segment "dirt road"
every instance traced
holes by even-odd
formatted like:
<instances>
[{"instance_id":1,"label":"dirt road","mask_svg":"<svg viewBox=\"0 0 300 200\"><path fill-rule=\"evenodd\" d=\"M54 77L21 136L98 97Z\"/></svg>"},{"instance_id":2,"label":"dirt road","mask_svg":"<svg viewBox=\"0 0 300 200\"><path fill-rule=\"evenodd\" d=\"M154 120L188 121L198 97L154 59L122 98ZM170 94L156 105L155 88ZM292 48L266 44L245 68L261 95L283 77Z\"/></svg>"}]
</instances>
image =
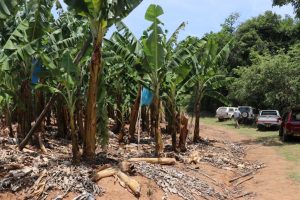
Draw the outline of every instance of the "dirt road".
<instances>
[{"instance_id":1,"label":"dirt road","mask_svg":"<svg viewBox=\"0 0 300 200\"><path fill-rule=\"evenodd\" d=\"M300 200L300 185L289 178L289 173L290 169L295 167L292 162L287 161L271 146L266 145L262 142L257 142L253 139L239 134L234 130L208 125L201 124L201 136L213 140L234 142L239 143L246 147L246 155L245 160L263 162L266 167L259 170L254 176L254 178L242 184L244 193L250 192L252 194L238 199L272 200ZM186 170L187 167L197 168L205 173L225 186L232 189L233 184L229 184L229 180L237 176L235 172L214 167L210 164L201 162L195 165L188 166L183 164L177 164L175 168L186 172L190 175L203 179L197 172L189 171ZM99 184L106 189L107 193L100 199L118 199L121 195L123 200L127 200L134 199L134 197L115 182L114 178L108 178L100 181ZM163 199L164 193L153 181L141 176L137 176L136 178L141 184L142 190L140 199L151 200L158 200ZM182 199L176 195L168 195L168 198L172 200ZM202 199L199 195L197 199Z\"/></svg>"},{"instance_id":2,"label":"dirt road","mask_svg":"<svg viewBox=\"0 0 300 200\"><path fill-rule=\"evenodd\" d=\"M245 190L255 192L253 199L262 200L300 200L300 184L295 182L289 178L290 169L296 169L300 170L299 166L295 166L295 164L291 162L287 161L271 146L263 142L258 142L253 139L249 139L248 137L242 136L236 132L236 131L210 125L202 125L202 136L222 140L228 140L243 144L247 147L247 154L246 159L253 160L257 160L266 164L266 168L259 170L252 180L247 182L244 184Z\"/></svg>"}]
</instances>

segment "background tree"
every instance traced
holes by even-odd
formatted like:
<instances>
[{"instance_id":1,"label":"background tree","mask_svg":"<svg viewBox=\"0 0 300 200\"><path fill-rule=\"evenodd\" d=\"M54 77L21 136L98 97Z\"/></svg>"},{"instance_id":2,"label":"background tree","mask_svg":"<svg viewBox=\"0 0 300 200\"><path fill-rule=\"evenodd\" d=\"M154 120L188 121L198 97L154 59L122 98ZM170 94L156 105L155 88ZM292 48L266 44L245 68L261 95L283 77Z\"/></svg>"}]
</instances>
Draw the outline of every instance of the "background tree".
<instances>
[{"instance_id":1,"label":"background tree","mask_svg":"<svg viewBox=\"0 0 300 200\"><path fill-rule=\"evenodd\" d=\"M276 6L282 6L288 4L292 4L294 7L295 12L297 17L300 17L300 1L298 0L273 0L273 5Z\"/></svg>"},{"instance_id":2,"label":"background tree","mask_svg":"<svg viewBox=\"0 0 300 200\"><path fill-rule=\"evenodd\" d=\"M257 57L253 62L255 63L248 68L242 68L236 69L237 77L230 88L230 96L232 100L241 103L239 104L255 105L259 109L273 109L275 108L283 112L289 108L297 105L300 99L299 93L297 92L300 88L299 80L300 76L299 59L300 52L299 43L290 49L286 55L283 51L275 56L268 55L260 56L256 55Z\"/></svg>"}]
</instances>

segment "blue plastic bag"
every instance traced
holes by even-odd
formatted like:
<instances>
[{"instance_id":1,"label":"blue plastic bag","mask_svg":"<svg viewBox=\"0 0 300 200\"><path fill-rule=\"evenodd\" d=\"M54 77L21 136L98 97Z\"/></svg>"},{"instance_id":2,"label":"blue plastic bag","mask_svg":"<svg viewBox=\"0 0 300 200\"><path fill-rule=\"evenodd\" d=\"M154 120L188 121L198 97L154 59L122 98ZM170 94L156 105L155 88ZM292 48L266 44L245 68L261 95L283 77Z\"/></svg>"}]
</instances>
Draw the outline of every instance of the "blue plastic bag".
<instances>
[{"instance_id":1,"label":"blue plastic bag","mask_svg":"<svg viewBox=\"0 0 300 200\"><path fill-rule=\"evenodd\" d=\"M148 106L152 103L153 97L153 93L148 89L143 87L141 97L141 106L145 105Z\"/></svg>"},{"instance_id":2,"label":"blue plastic bag","mask_svg":"<svg viewBox=\"0 0 300 200\"><path fill-rule=\"evenodd\" d=\"M38 62L40 61L35 60L31 63L35 66L34 67L32 74L31 79L32 84L37 84L39 81L39 74L41 73L42 69L42 67L40 63Z\"/></svg>"}]
</instances>

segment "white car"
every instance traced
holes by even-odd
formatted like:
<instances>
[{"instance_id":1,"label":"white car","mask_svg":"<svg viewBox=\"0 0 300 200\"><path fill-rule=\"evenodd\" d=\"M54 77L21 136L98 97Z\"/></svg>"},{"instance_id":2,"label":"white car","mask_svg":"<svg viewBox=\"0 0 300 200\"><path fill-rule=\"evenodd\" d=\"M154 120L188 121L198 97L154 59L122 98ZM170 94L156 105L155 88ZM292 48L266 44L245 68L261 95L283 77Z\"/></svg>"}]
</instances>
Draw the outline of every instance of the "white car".
<instances>
[{"instance_id":1,"label":"white car","mask_svg":"<svg viewBox=\"0 0 300 200\"><path fill-rule=\"evenodd\" d=\"M219 121L222 121L226 119L232 119L233 117L234 112L239 108L233 107L219 107L216 111L216 119L217 117Z\"/></svg>"},{"instance_id":2,"label":"white car","mask_svg":"<svg viewBox=\"0 0 300 200\"><path fill-rule=\"evenodd\" d=\"M262 110L259 112L259 116L258 116L256 121L257 127L260 130L267 128L274 128L279 129L280 126L282 121L280 116L279 111L275 110Z\"/></svg>"}]
</instances>

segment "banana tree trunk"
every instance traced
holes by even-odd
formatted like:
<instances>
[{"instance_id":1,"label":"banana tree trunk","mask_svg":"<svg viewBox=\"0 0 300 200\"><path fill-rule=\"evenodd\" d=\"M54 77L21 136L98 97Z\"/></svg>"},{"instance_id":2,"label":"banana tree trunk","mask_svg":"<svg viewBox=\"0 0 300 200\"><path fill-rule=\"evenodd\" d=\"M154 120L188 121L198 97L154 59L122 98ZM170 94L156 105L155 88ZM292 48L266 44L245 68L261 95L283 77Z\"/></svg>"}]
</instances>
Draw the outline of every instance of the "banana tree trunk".
<instances>
[{"instance_id":1,"label":"banana tree trunk","mask_svg":"<svg viewBox=\"0 0 300 200\"><path fill-rule=\"evenodd\" d=\"M7 105L5 116L6 121L5 119L6 126L8 126L9 130L9 136L13 138L14 137L12 125L12 121L11 112L9 106Z\"/></svg>"},{"instance_id":2,"label":"banana tree trunk","mask_svg":"<svg viewBox=\"0 0 300 200\"><path fill-rule=\"evenodd\" d=\"M170 104L169 102L166 102L164 106L165 114L165 121L167 122L166 125L166 133L169 133L167 134L172 135L172 131L170 127L171 127L172 121L172 119Z\"/></svg>"},{"instance_id":3,"label":"banana tree trunk","mask_svg":"<svg viewBox=\"0 0 300 200\"><path fill-rule=\"evenodd\" d=\"M36 100L36 113L35 118L37 118L44 109L45 105L44 101L44 97L42 91L36 91L36 96L35 94ZM43 118L41 123L37 131L44 133L45 131L45 118ZM43 79L42 81L41 79L41 83L44 83Z\"/></svg>"},{"instance_id":4,"label":"banana tree trunk","mask_svg":"<svg viewBox=\"0 0 300 200\"><path fill-rule=\"evenodd\" d=\"M172 145L173 151L177 152L177 143L176 139L177 135L176 124L176 113L175 106L173 105L170 106L171 116L171 121L170 119L171 124L170 124L169 128L171 132L172 140Z\"/></svg>"},{"instance_id":5,"label":"banana tree trunk","mask_svg":"<svg viewBox=\"0 0 300 200\"><path fill-rule=\"evenodd\" d=\"M72 111L70 111L70 127L71 131L72 145L73 161L74 163L78 163L80 158L79 157L79 150L78 141L78 137L76 133L75 127L74 112Z\"/></svg>"},{"instance_id":6,"label":"banana tree trunk","mask_svg":"<svg viewBox=\"0 0 300 200\"><path fill-rule=\"evenodd\" d=\"M135 141L136 121L137 123L139 109L140 105L141 97L141 88L143 87L139 86L137 95L133 106L131 110L130 121L129 131L130 141Z\"/></svg>"},{"instance_id":7,"label":"banana tree trunk","mask_svg":"<svg viewBox=\"0 0 300 200\"><path fill-rule=\"evenodd\" d=\"M118 94L117 97L117 104L116 119L116 123L114 127L113 128L112 132L116 133L114 134L119 134L119 142L123 142L124 140L125 133L124 128L123 110L122 105L122 98L121 94Z\"/></svg>"},{"instance_id":8,"label":"banana tree trunk","mask_svg":"<svg viewBox=\"0 0 300 200\"><path fill-rule=\"evenodd\" d=\"M109 105L108 103L107 108L108 117L114 120L115 120L115 115L113 106L110 104Z\"/></svg>"},{"instance_id":9,"label":"banana tree trunk","mask_svg":"<svg viewBox=\"0 0 300 200\"><path fill-rule=\"evenodd\" d=\"M29 80L24 80L21 85L20 98L21 99L23 104L21 108L19 108L19 122L20 128L18 133L18 137L19 139L23 139L31 128L32 110L32 101L31 90L29 82Z\"/></svg>"},{"instance_id":10,"label":"banana tree trunk","mask_svg":"<svg viewBox=\"0 0 300 200\"><path fill-rule=\"evenodd\" d=\"M200 107L201 105L199 101L195 103L195 120L194 135L193 142L195 143L199 141L200 139Z\"/></svg>"},{"instance_id":11,"label":"banana tree trunk","mask_svg":"<svg viewBox=\"0 0 300 200\"><path fill-rule=\"evenodd\" d=\"M158 157L162 156L163 150L163 145L162 136L160 128L160 124L159 113L160 108L159 91L159 87L157 87L155 91L155 94L153 100L153 120L154 130L156 146L156 152L155 152Z\"/></svg>"},{"instance_id":12,"label":"banana tree trunk","mask_svg":"<svg viewBox=\"0 0 300 200\"><path fill-rule=\"evenodd\" d=\"M185 114L179 114L177 118L178 121L177 121L179 128L180 135L179 140L179 148L181 152L185 152L186 150L186 140L188 133L188 118L183 115Z\"/></svg>"},{"instance_id":13,"label":"banana tree trunk","mask_svg":"<svg viewBox=\"0 0 300 200\"><path fill-rule=\"evenodd\" d=\"M153 139L155 136L155 116L154 112L155 114L154 101L154 97L153 100L150 106L150 135Z\"/></svg>"},{"instance_id":14,"label":"banana tree trunk","mask_svg":"<svg viewBox=\"0 0 300 200\"><path fill-rule=\"evenodd\" d=\"M165 105L165 116L167 123L166 130L169 135L171 135L172 141L172 147L173 151L177 152L177 134L176 117L176 111L174 103L170 101L167 101Z\"/></svg>"},{"instance_id":15,"label":"banana tree trunk","mask_svg":"<svg viewBox=\"0 0 300 200\"><path fill-rule=\"evenodd\" d=\"M57 103L57 118L58 134L58 138L66 138L66 135L67 137L69 131L68 127L68 123L67 110L66 106L59 103ZM59 100L63 100L61 96L59 96Z\"/></svg>"},{"instance_id":16,"label":"banana tree trunk","mask_svg":"<svg viewBox=\"0 0 300 200\"><path fill-rule=\"evenodd\" d=\"M83 153L84 157L88 160L94 160L95 156L96 143L97 119L97 111L96 104L99 79L99 74L101 70L101 46L102 45L97 42L94 43L92 58L90 66L90 74L88 91L87 104L86 117L85 136ZM96 38L95 41L97 41Z\"/></svg>"},{"instance_id":17,"label":"banana tree trunk","mask_svg":"<svg viewBox=\"0 0 300 200\"><path fill-rule=\"evenodd\" d=\"M147 112L147 108L146 106L142 106L141 111L142 127L142 131L147 131L148 133L149 129L149 112Z\"/></svg>"},{"instance_id":18,"label":"banana tree trunk","mask_svg":"<svg viewBox=\"0 0 300 200\"><path fill-rule=\"evenodd\" d=\"M116 118L116 123L112 131L116 134L119 134L121 131L121 135L124 136L125 132L124 134L122 127L123 129L123 117L122 100L122 95L119 93L117 96L116 101L117 105Z\"/></svg>"},{"instance_id":19,"label":"banana tree trunk","mask_svg":"<svg viewBox=\"0 0 300 200\"><path fill-rule=\"evenodd\" d=\"M45 116L47 112L48 110L49 112L49 110L53 104L57 95L58 94L53 94L49 101L48 102L44 109L40 115L37 119L35 124L30 130L27 134L23 141L21 142L19 146L19 150L23 151L22 150L26 145L35 131L36 131L39 125Z\"/></svg>"},{"instance_id":20,"label":"banana tree trunk","mask_svg":"<svg viewBox=\"0 0 300 200\"><path fill-rule=\"evenodd\" d=\"M80 140L83 141L84 137L84 120L82 103L81 99L79 99L76 103L76 107L77 113L76 111L77 119L77 123L79 128L79 132Z\"/></svg>"}]
</instances>

